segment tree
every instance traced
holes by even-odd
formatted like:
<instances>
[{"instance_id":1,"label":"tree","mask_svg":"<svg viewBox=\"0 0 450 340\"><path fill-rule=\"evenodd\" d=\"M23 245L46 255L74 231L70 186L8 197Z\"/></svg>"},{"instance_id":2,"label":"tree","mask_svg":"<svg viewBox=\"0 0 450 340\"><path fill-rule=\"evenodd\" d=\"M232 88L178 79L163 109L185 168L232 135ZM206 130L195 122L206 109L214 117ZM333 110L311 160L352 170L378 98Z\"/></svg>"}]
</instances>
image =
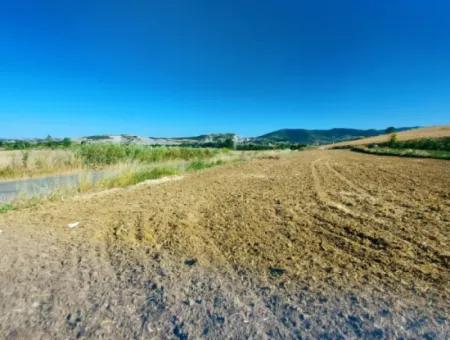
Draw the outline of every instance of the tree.
<instances>
[{"instance_id":1,"label":"tree","mask_svg":"<svg viewBox=\"0 0 450 340\"><path fill-rule=\"evenodd\" d=\"M390 138L389 142L389 146L394 147L395 147L395 144L396 146L398 139L397 141L397 136L395 133L391 135Z\"/></svg>"},{"instance_id":2,"label":"tree","mask_svg":"<svg viewBox=\"0 0 450 340\"><path fill-rule=\"evenodd\" d=\"M66 138L63 139L62 144L63 147L70 147L72 143L71 139L66 137Z\"/></svg>"},{"instance_id":3,"label":"tree","mask_svg":"<svg viewBox=\"0 0 450 340\"><path fill-rule=\"evenodd\" d=\"M385 132L387 133L385 134L390 134L395 132L396 131L395 127L391 127L393 126L386 128Z\"/></svg>"},{"instance_id":4,"label":"tree","mask_svg":"<svg viewBox=\"0 0 450 340\"><path fill-rule=\"evenodd\" d=\"M48 147L52 147L53 145L53 139L49 134L45 139L45 145Z\"/></svg>"},{"instance_id":5,"label":"tree","mask_svg":"<svg viewBox=\"0 0 450 340\"><path fill-rule=\"evenodd\" d=\"M231 138L228 138L224 141L222 145L223 145L223 147L230 149L234 149L235 147L235 143L234 139L230 137Z\"/></svg>"}]
</instances>

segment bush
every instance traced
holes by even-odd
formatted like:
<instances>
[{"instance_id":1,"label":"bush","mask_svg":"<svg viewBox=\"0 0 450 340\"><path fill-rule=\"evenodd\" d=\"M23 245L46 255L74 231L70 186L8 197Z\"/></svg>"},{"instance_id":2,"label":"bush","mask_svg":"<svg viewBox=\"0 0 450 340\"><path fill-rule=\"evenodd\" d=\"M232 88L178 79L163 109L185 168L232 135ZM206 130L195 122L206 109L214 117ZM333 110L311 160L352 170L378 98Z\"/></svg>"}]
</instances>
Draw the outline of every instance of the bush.
<instances>
[{"instance_id":1,"label":"bush","mask_svg":"<svg viewBox=\"0 0 450 340\"><path fill-rule=\"evenodd\" d=\"M392 134L388 143L390 147L395 147L397 143L398 139L397 140L397 136L394 132L394 134Z\"/></svg>"},{"instance_id":2,"label":"bush","mask_svg":"<svg viewBox=\"0 0 450 340\"><path fill-rule=\"evenodd\" d=\"M408 149L429 150L433 150L450 151L450 138L426 138L414 140L404 141L399 141L395 138L394 140L391 136L391 140L387 143L381 144L381 146L385 146L394 147L400 149Z\"/></svg>"},{"instance_id":3,"label":"bush","mask_svg":"<svg viewBox=\"0 0 450 340\"><path fill-rule=\"evenodd\" d=\"M427 158L446 159L450 159L450 151L434 150L409 149L394 148L386 147L374 147L370 148L362 146L356 146L351 148L351 150L358 152L389 156L410 157Z\"/></svg>"}]
</instances>

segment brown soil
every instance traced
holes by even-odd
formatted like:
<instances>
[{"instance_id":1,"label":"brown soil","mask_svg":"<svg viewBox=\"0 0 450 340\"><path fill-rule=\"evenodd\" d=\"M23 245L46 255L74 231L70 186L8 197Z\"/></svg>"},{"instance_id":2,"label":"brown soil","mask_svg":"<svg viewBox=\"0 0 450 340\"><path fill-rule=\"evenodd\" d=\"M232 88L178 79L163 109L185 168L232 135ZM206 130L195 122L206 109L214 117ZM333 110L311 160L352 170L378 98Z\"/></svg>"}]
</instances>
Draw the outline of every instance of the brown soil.
<instances>
[{"instance_id":1,"label":"brown soil","mask_svg":"<svg viewBox=\"0 0 450 340\"><path fill-rule=\"evenodd\" d=\"M425 138L437 138L450 137L450 125L446 125L444 126L439 126L423 128L409 130L401 132L396 133L398 140L402 141L418 139ZM391 139L391 134L382 135L373 137L360 139L352 141L346 141L337 143L330 145L325 146L325 148L329 147L333 147L351 145L364 145L376 143L382 143L387 142Z\"/></svg>"},{"instance_id":2,"label":"brown soil","mask_svg":"<svg viewBox=\"0 0 450 340\"><path fill-rule=\"evenodd\" d=\"M152 338L390 338L397 337L448 338L450 334L448 315L450 310L449 234L450 218L450 163L446 161L373 156L341 151L324 151L316 150L211 169L187 176L183 179L154 186L142 186L89 197L45 204L40 207L0 215L0 339L79 338L131 339ZM80 221L79 227L68 229L67 224Z\"/></svg>"}]
</instances>

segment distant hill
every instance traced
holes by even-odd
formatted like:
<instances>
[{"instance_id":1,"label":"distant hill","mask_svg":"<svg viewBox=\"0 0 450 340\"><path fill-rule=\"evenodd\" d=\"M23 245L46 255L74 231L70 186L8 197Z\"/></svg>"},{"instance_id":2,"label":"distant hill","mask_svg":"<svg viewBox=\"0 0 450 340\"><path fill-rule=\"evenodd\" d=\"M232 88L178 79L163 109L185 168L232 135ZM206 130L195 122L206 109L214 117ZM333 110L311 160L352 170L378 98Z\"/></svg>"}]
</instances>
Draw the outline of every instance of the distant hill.
<instances>
[{"instance_id":1,"label":"distant hill","mask_svg":"<svg viewBox=\"0 0 450 340\"><path fill-rule=\"evenodd\" d=\"M413 129L409 129L405 131L397 133L397 140L402 141L412 140L426 138L443 138L450 137L450 125L446 125L442 126L438 126L422 128ZM384 143L389 141L391 134L384 134L378 136L343 142L332 145L328 145L325 147L336 147L356 145L365 145L377 143Z\"/></svg>"},{"instance_id":2,"label":"distant hill","mask_svg":"<svg viewBox=\"0 0 450 340\"><path fill-rule=\"evenodd\" d=\"M235 143L240 142L240 138L235 134L231 133L223 133L221 134L208 134L190 137L171 137L167 138L161 137L149 137L121 134L123 135L99 135L83 137L75 141L81 143L102 143L125 144L154 145L159 145L174 146L179 145L202 146L212 146L224 144L227 140L231 140Z\"/></svg>"},{"instance_id":3,"label":"distant hill","mask_svg":"<svg viewBox=\"0 0 450 340\"><path fill-rule=\"evenodd\" d=\"M84 144L99 143L128 144L162 146L183 146L206 147L237 147L243 150L257 149L260 147L276 147L278 146L289 147L289 144L323 145L346 142L354 142L366 138L374 138L378 136L410 130L418 128L412 127L392 128L382 130L370 129L366 130L342 128L337 128L326 130L288 129L283 129L271 132L258 137L251 137L243 138L233 133L218 133L187 137L151 137L121 134L122 135L95 135L72 139L72 142ZM46 140L44 139L8 140L0 138L0 144L12 143L16 141L26 141L35 144ZM53 138L54 141L62 141L62 138Z\"/></svg>"},{"instance_id":4,"label":"distant hill","mask_svg":"<svg viewBox=\"0 0 450 340\"><path fill-rule=\"evenodd\" d=\"M282 129L254 138L255 141L268 143L269 142L281 142L305 144L327 144L350 140L376 136L387 133L387 129L381 130L377 130L373 129L365 130L342 128L333 128L335 129L323 130L291 129ZM408 127L402 128L390 128L389 132L397 132L412 129Z\"/></svg>"}]
</instances>

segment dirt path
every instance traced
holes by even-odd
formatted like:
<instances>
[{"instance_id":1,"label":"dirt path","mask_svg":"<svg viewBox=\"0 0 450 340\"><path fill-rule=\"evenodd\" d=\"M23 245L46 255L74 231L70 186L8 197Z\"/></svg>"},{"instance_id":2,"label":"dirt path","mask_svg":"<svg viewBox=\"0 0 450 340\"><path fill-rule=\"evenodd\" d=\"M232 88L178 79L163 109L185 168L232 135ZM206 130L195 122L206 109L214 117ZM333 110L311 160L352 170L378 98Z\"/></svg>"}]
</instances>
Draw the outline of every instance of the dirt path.
<instances>
[{"instance_id":1,"label":"dirt path","mask_svg":"<svg viewBox=\"0 0 450 340\"><path fill-rule=\"evenodd\" d=\"M350 338L355 337L378 338L406 337L445 338L450 336L448 315L450 311L449 233L450 221L450 173L448 161L380 157L340 151L322 151L318 150L212 169L155 186L142 186L48 204L35 208L0 215L0 337L10 339L82 338L129 339L160 338ZM67 223L80 222L78 227L69 230Z\"/></svg>"}]
</instances>

